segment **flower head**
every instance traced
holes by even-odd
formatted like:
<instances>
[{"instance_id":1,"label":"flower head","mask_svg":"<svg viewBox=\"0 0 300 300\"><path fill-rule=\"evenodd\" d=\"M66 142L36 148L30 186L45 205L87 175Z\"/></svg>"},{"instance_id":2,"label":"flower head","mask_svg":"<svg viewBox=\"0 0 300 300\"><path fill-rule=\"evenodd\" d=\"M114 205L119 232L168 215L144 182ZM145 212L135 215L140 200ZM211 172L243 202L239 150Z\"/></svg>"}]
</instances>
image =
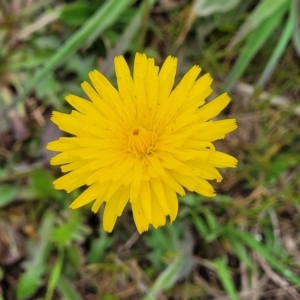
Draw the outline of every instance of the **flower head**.
<instances>
[{"instance_id":1,"label":"flower head","mask_svg":"<svg viewBox=\"0 0 300 300\"><path fill-rule=\"evenodd\" d=\"M51 165L62 165L61 170L67 174L54 181L54 187L69 192L81 186L87 186L86 190L73 201L70 207L76 209L93 201L92 211L96 213L105 201L103 221L104 230L111 232L115 224L117 217L121 215L127 203L130 202L136 227L140 233L147 230L150 224L156 228L165 225L167 215L171 222L175 220L178 210L177 194L185 196L185 189L212 198L215 192L208 180L222 181L222 177L217 168L236 167L237 161L234 157L216 150L212 142L222 138L237 127L235 119L212 121L229 103L231 98L225 93L205 105L205 100L212 92L211 86L212 80L210 75L206 74L197 79L201 69L194 65L184 76L177 86L173 89L178 59L168 56L160 70L155 64L153 58L147 58L145 54L137 53L135 57L133 76L132 76L123 56L117 56L114 60L118 90L98 71L93 71L88 74L92 84L82 82L82 88L90 100L69 94L66 99L75 109L69 114L54 112L51 119L60 129L75 136L63 137L49 143L46 149L62 152L51 159Z\"/></svg>"}]
</instances>

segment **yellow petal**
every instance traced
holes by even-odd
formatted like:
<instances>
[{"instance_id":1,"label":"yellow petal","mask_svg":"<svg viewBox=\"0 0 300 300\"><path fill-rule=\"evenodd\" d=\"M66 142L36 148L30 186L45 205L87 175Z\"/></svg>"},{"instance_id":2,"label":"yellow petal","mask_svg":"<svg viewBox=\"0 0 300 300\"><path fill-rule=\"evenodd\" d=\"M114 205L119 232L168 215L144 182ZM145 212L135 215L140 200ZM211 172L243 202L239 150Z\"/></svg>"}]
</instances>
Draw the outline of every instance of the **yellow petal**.
<instances>
[{"instance_id":1,"label":"yellow petal","mask_svg":"<svg viewBox=\"0 0 300 300\"><path fill-rule=\"evenodd\" d=\"M190 99L192 99L202 94L205 90L210 89L210 87L212 83L213 80L210 74L207 73L199 78L195 83L191 89L188 96L189 96ZM199 104L199 106L200 104L205 101L200 101Z\"/></svg>"},{"instance_id":2,"label":"yellow petal","mask_svg":"<svg viewBox=\"0 0 300 300\"><path fill-rule=\"evenodd\" d=\"M153 168L160 176L164 177L166 176L165 171L162 166L161 162L160 161L156 155L157 154L153 153L152 154L147 156L147 158L150 164Z\"/></svg>"},{"instance_id":3,"label":"yellow petal","mask_svg":"<svg viewBox=\"0 0 300 300\"><path fill-rule=\"evenodd\" d=\"M164 226L166 222L166 218L164 213L162 209L158 200L158 198L157 200L154 194L151 200L152 201L151 205L153 210L153 216L151 224L152 224L154 228L157 228L161 226Z\"/></svg>"},{"instance_id":4,"label":"yellow petal","mask_svg":"<svg viewBox=\"0 0 300 300\"><path fill-rule=\"evenodd\" d=\"M75 161L66 165L61 166L62 173L63 172L68 172L73 171L79 169L83 167L87 164L87 161L85 160L78 160L76 161Z\"/></svg>"},{"instance_id":5,"label":"yellow petal","mask_svg":"<svg viewBox=\"0 0 300 300\"><path fill-rule=\"evenodd\" d=\"M106 194L110 186L111 182L107 182L105 183L99 184L99 189L97 197L94 203L93 202L92 211L95 213L97 213L100 207L105 201L104 195Z\"/></svg>"},{"instance_id":6,"label":"yellow petal","mask_svg":"<svg viewBox=\"0 0 300 300\"><path fill-rule=\"evenodd\" d=\"M142 182L139 196L140 202L145 216L148 222L148 223L152 223L152 216L153 212L154 214L156 213L154 209L152 213L151 198L151 196L150 187L148 182Z\"/></svg>"},{"instance_id":7,"label":"yellow petal","mask_svg":"<svg viewBox=\"0 0 300 300\"><path fill-rule=\"evenodd\" d=\"M176 219L178 211L178 199L176 194L174 190L168 186L166 185L164 185L164 192L168 205L169 209L170 221L172 222Z\"/></svg>"},{"instance_id":8,"label":"yellow petal","mask_svg":"<svg viewBox=\"0 0 300 300\"><path fill-rule=\"evenodd\" d=\"M193 177L184 175L176 171L172 170L170 170L170 172L175 179L176 180L183 186L187 188L189 191L193 192L195 191L200 194L208 197L212 197L216 195L211 185L205 180L201 178L194 176Z\"/></svg>"},{"instance_id":9,"label":"yellow petal","mask_svg":"<svg viewBox=\"0 0 300 300\"><path fill-rule=\"evenodd\" d=\"M57 155L52 158L51 157L50 164L53 165L59 165L63 164L72 163L74 161L74 157L70 157L68 153L66 152L62 152L64 153L61 153Z\"/></svg>"},{"instance_id":10,"label":"yellow petal","mask_svg":"<svg viewBox=\"0 0 300 300\"><path fill-rule=\"evenodd\" d=\"M212 121L206 122L199 125L195 125L193 129L192 127L190 130L194 130L198 134L193 136L193 139L196 138L202 141L214 141L220 139L224 139L225 135L230 132L236 129L237 127L236 120L234 119L226 119L228 120Z\"/></svg>"},{"instance_id":11,"label":"yellow petal","mask_svg":"<svg viewBox=\"0 0 300 300\"><path fill-rule=\"evenodd\" d=\"M141 234L143 232L148 230L149 224L146 219L141 208L141 205L139 201L135 202L132 202L131 205L133 213L134 220L138 231Z\"/></svg>"},{"instance_id":12,"label":"yellow petal","mask_svg":"<svg viewBox=\"0 0 300 300\"><path fill-rule=\"evenodd\" d=\"M74 200L69 207L73 209L75 209L85 205L91 202L96 199L99 192L99 188L100 188L99 184L95 183L89 187Z\"/></svg>"},{"instance_id":13,"label":"yellow petal","mask_svg":"<svg viewBox=\"0 0 300 300\"><path fill-rule=\"evenodd\" d=\"M106 203L103 216L103 227L105 231L110 232L112 231L114 227L116 222L117 216L116 208L118 204L118 199L117 197L113 197L109 202L106 202Z\"/></svg>"},{"instance_id":14,"label":"yellow petal","mask_svg":"<svg viewBox=\"0 0 300 300\"><path fill-rule=\"evenodd\" d=\"M131 101L133 94L133 81L130 72L129 68L123 56L116 56L114 60L114 64L115 68L119 92L121 97L124 97L122 101L126 102L125 99L130 99Z\"/></svg>"},{"instance_id":15,"label":"yellow petal","mask_svg":"<svg viewBox=\"0 0 300 300\"><path fill-rule=\"evenodd\" d=\"M222 179L222 177L218 170L210 164L206 162L198 160L193 160L186 163L193 169L192 175L198 176L204 179L210 180L214 180L215 178L219 183Z\"/></svg>"},{"instance_id":16,"label":"yellow petal","mask_svg":"<svg viewBox=\"0 0 300 300\"><path fill-rule=\"evenodd\" d=\"M177 58L170 56L168 56L164 62L159 72L158 77L159 86L158 89L158 101L159 105L162 105L167 98L171 92L172 88L173 87L176 74L177 62Z\"/></svg>"},{"instance_id":17,"label":"yellow petal","mask_svg":"<svg viewBox=\"0 0 300 300\"><path fill-rule=\"evenodd\" d=\"M214 190L211 184L206 180L195 176L194 179L196 183L196 185L195 192L196 192L201 195L208 197L213 197L216 195Z\"/></svg>"},{"instance_id":18,"label":"yellow petal","mask_svg":"<svg viewBox=\"0 0 300 300\"><path fill-rule=\"evenodd\" d=\"M177 86L172 92L170 96L162 105L157 115L158 120L163 118L162 122L162 126L165 126L174 116L185 101L187 101L188 94L201 70L198 66L193 66L184 76Z\"/></svg>"},{"instance_id":19,"label":"yellow petal","mask_svg":"<svg viewBox=\"0 0 300 300\"><path fill-rule=\"evenodd\" d=\"M116 182L112 182L109 189L108 190L106 196L105 194L105 198L106 202L110 202L112 198L114 198L113 194L114 196L119 189L120 191L121 186L119 181L114 181Z\"/></svg>"},{"instance_id":20,"label":"yellow petal","mask_svg":"<svg viewBox=\"0 0 300 300\"><path fill-rule=\"evenodd\" d=\"M115 102L120 102L120 100L119 95L117 91L109 81L103 74L96 70L94 70L89 73L89 77L95 89L100 96L106 104L107 104L111 107L117 107L117 103Z\"/></svg>"},{"instance_id":21,"label":"yellow petal","mask_svg":"<svg viewBox=\"0 0 300 300\"><path fill-rule=\"evenodd\" d=\"M154 178L152 178L150 182L152 189L152 193L153 191L155 195L157 200L160 204L161 208L162 208L165 215L169 215L170 213L170 212L167 200L165 195L164 190L163 184L160 179Z\"/></svg>"},{"instance_id":22,"label":"yellow petal","mask_svg":"<svg viewBox=\"0 0 300 300\"><path fill-rule=\"evenodd\" d=\"M204 122L213 118L219 114L229 103L231 99L228 95L229 94L224 93L199 109L197 113L198 115L198 121L200 122Z\"/></svg>"},{"instance_id":23,"label":"yellow petal","mask_svg":"<svg viewBox=\"0 0 300 300\"><path fill-rule=\"evenodd\" d=\"M213 151L210 155L208 162L214 166L215 167L221 168L228 167L234 168L237 166L238 162L238 160L232 156L222 152L217 151Z\"/></svg>"},{"instance_id":24,"label":"yellow petal","mask_svg":"<svg viewBox=\"0 0 300 300\"><path fill-rule=\"evenodd\" d=\"M165 170L167 176L163 177L161 177L162 182L170 188L174 190L177 193L182 196L186 195L185 194L185 192L181 184L178 183L173 176L167 169L166 172Z\"/></svg>"},{"instance_id":25,"label":"yellow petal","mask_svg":"<svg viewBox=\"0 0 300 300\"><path fill-rule=\"evenodd\" d=\"M53 141L48 143L46 147L47 150L56 151L58 152L65 151L69 150L74 149L74 145L70 144L62 143L59 138L59 140Z\"/></svg>"},{"instance_id":26,"label":"yellow petal","mask_svg":"<svg viewBox=\"0 0 300 300\"><path fill-rule=\"evenodd\" d=\"M87 165L84 166L71 172L67 174L62 176L54 181L53 184L55 188L56 189L60 190L61 189L67 189L70 184L74 181L76 180L76 181L81 179L82 183L85 184L85 178L88 173L89 173L89 169Z\"/></svg>"},{"instance_id":27,"label":"yellow petal","mask_svg":"<svg viewBox=\"0 0 300 300\"><path fill-rule=\"evenodd\" d=\"M145 80L145 86L147 99L147 103L149 115L153 118L157 108L158 96L158 87L159 83L158 78L158 67L154 65L154 59L149 58L148 60L146 77ZM149 126L152 124L148 124Z\"/></svg>"},{"instance_id":28,"label":"yellow petal","mask_svg":"<svg viewBox=\"0 0 300 300\"><path fill-rule=\"evenodd\" d=\"M118 195L117 196L119 200L117 207L117 215L120 216L122 214L125 207L128 202L130 193L129 194L129 189L128 187L124 187L118 191Z\"/></svg>"}]
</instances>

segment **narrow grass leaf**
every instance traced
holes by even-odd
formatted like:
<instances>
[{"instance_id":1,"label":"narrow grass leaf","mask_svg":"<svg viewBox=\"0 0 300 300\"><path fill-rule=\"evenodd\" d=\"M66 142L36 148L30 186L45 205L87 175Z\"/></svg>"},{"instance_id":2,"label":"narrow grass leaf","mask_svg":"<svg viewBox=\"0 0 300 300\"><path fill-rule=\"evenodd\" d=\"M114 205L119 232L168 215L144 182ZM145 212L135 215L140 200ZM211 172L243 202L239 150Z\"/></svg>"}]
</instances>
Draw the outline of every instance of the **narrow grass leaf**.
<instances>
[{"instance_id":1,"label":"narrow grass leaf","mask_svg":"<svg viewBox=\"0 0 300 300\"><path fill-rule=\"evenodd\" d=\"M156 299L160 292L166 291L167 290L171 288L175 284L178 277L181 272L181 270L184 266L184 262L185 262L184 258L182 254L178 254L162 273L160 274L149 291L148 295L144 298L145 300Z\"/></svg>"},{"instance_id":2,"label":"narrow grass leaf","mask_svg":"<svg viewBox=\"0 0 300 300\"><path fill-rule=\"evenodd\" d=\"M235 255L239 258L241 262L245 263L245 264L248 268L253 266L250 260L244 245L234 236L229 234L225 237L229 240L230 244L234 250Z\"/></svg>"},{"instance_id":3,"label":"narrow grass leaf","mask_svg":"<svg viewBox=\"0 0 300 300\"><path fill-rule=\"evenodd\" d=\"M57 288L58 292L62 295L64 299L71 300L81 300L82 298L81 296L75 288L73 284L66 278L62 275L59 279L57 283Z\"/></svg>"},{"instance_id":4,"label":"narrow grass leaf","mask_svg":"<svg viewBox=\"0 0 300 300\"><path fill-rule=\"evenodd\" d=\"M241 27L237 32L228 46L227 49L229 51L238 43L246 37L249 33L257 28L260 28L263 23L269 18L273 18L274 15L279 11L285 12L287 8L287 5L290 0L279 0L275 1L271 0L264 0L259 2L253 13L248 17Z\"/></svg>"},{"instance_id":5,"label":"narrow grass leaf","mask_svg":"<svg viewBox=\"0 0 300 300\"><path fill-rule=\"evenodd\" d=\"M91 248L88 254L88 260L89 264L93 264L101 262L103 259L106 251L112 244L113 240L101 227L100 232L100 237L96 239L92 240Z\"/></svg>"},{"instance_id":6,"label":"narrow grass leaf","mask_svg":"<svg viewBox=\"0 0 300 300\"><path fill-rule=\"evenodd\" d=\"M25 263L25 273L21 277L17 285L16 291L16 295L18 300L26 299L34 294L40 285L42 277L46 270L46 261L47 257L48 249L51 244L49 240L55 218L53 212L46 212L44 216L41 224L41 228L39 232L39 239L37 244L32 255L31 259Z\"/></svg>"},{"instance_id":7,"label":"narrow grass leaf","mask_svg":"<svg viewBox=\"0 0 300 300\"><path fill-rule=\"evenodd\" d=\"M141 27L143 22L145 19L145 15L150 11L154 4L155 4L156 0L149 0L143 2L125 29L114 48L109 52L108 56L105 60L101 65L100 71L108 77L112 74L113 70L113 62L115 56L123 54L130 46L132 41L136 36Z\"/></svg>"},{"instance_id":8,"label":"narrow grass leaf","mask_svg":"<svg viewBox=\"0 0 300 300\"><path fill-rule=\"evenodd\" d=\"M45 300L50 300L52 299L54 290L56 286L61 275L64 257L64 251L61 247L59 250L59 254L55 263L52 269L51 268L50 276L47 289L46 296Z\"/></svg>"},{"instance_id":9,"label":"narrow grass leaf","mask_svg":"<svg viewBox=\"0 0 300 300\"><path fill-rule=\"evenodd\" d=\"M151 229L148 236L146 238L146 242L148 246L152 249L151 253L149 255L151 262L154 267L159 269L159 268L163 267L162 258L168 253L175 253L178 251L179 241L179 236L182 231L175 225L177 224L172 224L172 226L168 225L160 230Z\"/></svg>"},{"instance_id":10,"label":"narrow grass leaf","mask_svg":"<svg viewBox=\"0 0 300 300\"><path fill-rule=\"evenodd\" d=\"M263 22L260 27L253 31L249 36L245 45L226 81L224 85L224 90L229 91L231 90L235 83L245 70L254 56L260 49L265 43L274 30L279 26L285 10L279 10L270 17Z\"/></svg>"},{"instance_id":11,"label":"narrow grass leaf","mask_svg":"<svg viewBox=\"0 0 300 300\"><path fill-rule=\"evenodd\" d=\"M221 258L217 258L214 262L215 263L216 271L218 274L218 276L224 288L229 296L231 300L239 300L237 292L235 287L234 282L230 273L230 271L227 265L225 257L219 257Z\"/></svg>"},{"instance_id":12,"label":"narrow grass leaf","mask_svg":"<svg viewBox=\"0 0 300 300\"><path fill-rule=\"evenodd\" d=\"M274 252L269 249L264 245L259 242L250 234L246 232L241 231L237 229L232 228L231 230L234 235L238 238L246 245L253 250L262 256L274 269L280 273L288 280L292 283L298 286L300 286L300 277L298 276L293 272L289 269L282 263L280 261L276 255L274 255Z\"/></svg>"},{"instance_id":13,"label":"narrow grass leaf","mask_svg":"<svg viewBox=\"0 0 300 300\"><path fill-rule=\"evenodd\" d=\"M210 230L211 231L215 231L220 227L215 217L209 209L203 207L203 212L205 215L205 217L207 221L208 226Z\"/></svg>"},{"instance_id":14,"label":"narrow grass leaf","mask_svg":"<svg viewBox=\"0 0 300 300\"><path fill-rule=\"evenodd\" d=\"M292 7L291 13L295 14L294 15L294 26L293 41L295 49L299 57L300 55L300 1L298 0L293 0L292 3L293 6Z\"/></svg>"},{"instance_id":15,"label":"narrow grass leaf","mask_svg":"<svg viewBox=\"0 0 300 300\"><path fill-rule=\"evenodd\" d=\"M292 37L295 20L295 12L292 8L280 38L270 58L267 63L266 67L265 67L263 72L258 81L257 86L260 87L264 86L269 79L273 72L280 58L286 49L288 43Z\"/></svg>"},{"instance_id":16,"label":"narrow grass leaf","mask_svg":"<svg viewBox=\"0 0 300 300\"><path fill-rule=\"evenodd\" d=\"M209 228L208 230L207 226L203 220L199 215L194 215L196 214L192 213L192 221L195 227L201 235L205 237L206 236L209 234Z\"/></svg>"}]
</instances>

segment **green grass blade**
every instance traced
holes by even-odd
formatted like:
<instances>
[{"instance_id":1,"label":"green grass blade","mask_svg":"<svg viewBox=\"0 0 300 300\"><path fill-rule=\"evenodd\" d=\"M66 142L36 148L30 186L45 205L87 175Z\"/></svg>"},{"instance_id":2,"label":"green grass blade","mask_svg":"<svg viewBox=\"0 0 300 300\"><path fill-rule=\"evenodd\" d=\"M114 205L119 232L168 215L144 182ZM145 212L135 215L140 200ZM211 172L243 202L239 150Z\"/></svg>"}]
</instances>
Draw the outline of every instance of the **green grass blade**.
<instances>
[{"instance_id":1,"label":"green grass blade","mask_svg":"<svg viewBox=\"0 0 300 300\"><path fill-rule=\"evenodd\" d=\"M63 248L60 248L56 262L53 267L50 273L50 278L49 278L47 290L45 300L51 300L53 297L54 290L56 286L61 275L63 265L64 257L64 252Z\"/></svg>"},{"instance_id":2,"label":"green grass blade","mask_svg":"<svg viewBox=\"0 0 300 300\"><path fill-rule=\"evenodd\" d=\"M82 300L81 296L80 295L77 291L73 285L68 279L63 276L61 276L57 283L57 287L58 291L63 297L63 299L72 300Z\"/></svg>"},{"instance_id":3,"label":"green grass blade","mask_svg":"<svg viewBox=\"0 0 300 300\"><path fill-rule=\"evenodd\" d=\"M26 270L19 280L16 290L16 295L18 300L26 299L33 295L40 285L43 274L44 275L46 267L46 260L48 252L48 248L50 244L50 237L54 222L55 218L54 214L51 212L46 212L44 216L39 234L39 239L35 248L35 251L31 259L27 263L25 268Z\"/></svg>"},{"instance_id":4,"label":"green grass blade","mask_svg":"<svg viewBox=\"0 0 300 300\"><path fill-rule=\"evenodd\" d=\"M148 294L144 299L144 300L148 300L157 299L158 295L162 292L167 290L173 287L180 275L185 269L187 264L191 263L191 258L188 254L178 253L176 257L172 260L165 270L160 274L150 289Z\"/></svg>"},{"instance_id":5,"label":"green grass blade","mask_svg":"<svg viewBox=\"0 0 300 300\"><path fill-rule=\"evenodd\" d=\"M49 60L45 65L33 78L26 86L22 93L18 95L11 105L0 115L0 120L2 119L8 110L14 107L19 102L25 98L53 69L62 63L79 49L82 45L91 43L96 37L111 25L112 25L131 2L131 0L109 0L111 1L106 1L104 5L100 7L90 19L77 31L71 37Z\"/></svg>"},{"instance_id":6,"label":"green grass blade","mask_svg":"<svg viewBox=\"0 0 300 300\"><path fill-rule=\"evenodd\" d=\"M292 10L294 14L294 28L293 41L295 49L298 55L300 56L300 1L298 0L293 0L293 6Z\"/></svg>"},{"instance_id":7,"label":"green grass blade","mask_svg":"<svg viewBox=\"0 0 300 300\"><path fill-rule=\"evenodd\" d=\"M240 239L243 243L256 252L262 256L274 269L280 273L288 280L292 283L298 286L300 286L300 277L298 276L281 263L277 256L264 245L259 242L250 234L246 232L241 231L237 229L231 228L233 229L230 229L235 236Z\"/></svg>"},{"instance_id":8,"label":"green grass blade","mask_svg":"<svg viewBox=\"0 0 300 300\"><path fill-rule=\"evenodd\" d=\"M270 18L278 12L284 10L286 5L291 0L279 0L275 1L271 0L265 0L260 2L253 12L247 19L235 35L232 40L228 46L227 50L231 50L234 46L242 40L252 31L261 26L263 22Z\"/></svg>"},{"instance_id":9,"label":"green grass blade","mask_svg":"<svg viewBox=\"0 0 300 300\"><path fill-rule=\"evenodd\" d=\"M112 74L113 70L113 62L115 56L123 54L129 47L131 42L134 38L142 26L143 21L145 21L145 17L154 5L157 0L148 0L144 1L126 28L125 28L123 33L114 48L110 51L108 56L101 66L100 71L108 77Z\"/></svg>"},{"instance_id":10,"label":"green grass blade","mask_svg":"<svg viewBox=\"0 0 300 300\"><path fill-rule=\"evenodd\" d=\"M295 12L293 8L293 5L291 5L291 10L283 31L281 36L263 72L259 79L258 83L257 84L258 87L262 87L268 80L272 74L279 60L286 48L288 43L292 37L295 18Z\"/></svg>"},{"instance_id":11,"label":"green grass blade","mask_svg":"<svg viewBox=\"0 0 300 300\"><path fill-rule=\"evenodd\" d=\"M235 83L245 70L254 56L260 49L265 43L274 30L279 26L285 10L279 10L269 18L262 23L260 27L255 30L250 34L244 47L233 68L224 84L224 90L229 91L231 90Z\"/></svg>"},{"instance_id":12,"label":"green grass blade","mask_svg":"<svg viewBox=\"0 0 300 300\"><path fill-rule=\"evenodd\" d=\"M252 266L252 264L244 245L244 244L233 235L230 234L226 236L226 237L234 250L234 252L236 255L240 260L242 262L249 268L253 267Z\"/></svg>"},{"instance_id":13,"label":"green grass blade","mask_svg":"<svg viewBox=\"0 0 300 300\"><path fill-rule=\"evenodd\" d=\"M219 257L221 258L216 259L214 263L215 263L216 271L218 274L218 276L224 288L229 296L231 300L237 300L239 299L238 296L233 280L227 265L226 263L226 259L223 257Z\"/></svg>"},{"instance_id":14,"label":"green grass blade","mask_svg":"<svg viewBox=\"0 0 300 300\"><path fill-rule=\"evenodd\" d=\"M105 232L101 227L100 229L100 237L96 239L93 239L91 245L90 250L88 254L88 263L91 264L102 262L108 250L107 249L112 245L113 239L109 236L107 232Z\"/></svg>"},{"instance_id":15,"label":"green grass blade","mask_svg":"<svg viewBox=\"0 0 300 300\"><path fill-rule=\"evenodd\" d=\"M197 215L193 212L191 212L192 216L192 220L193 224L197 230L201 235L205 237L210 233L209 229L203 219L198 215Z\"/></svg>"}]
</instances>

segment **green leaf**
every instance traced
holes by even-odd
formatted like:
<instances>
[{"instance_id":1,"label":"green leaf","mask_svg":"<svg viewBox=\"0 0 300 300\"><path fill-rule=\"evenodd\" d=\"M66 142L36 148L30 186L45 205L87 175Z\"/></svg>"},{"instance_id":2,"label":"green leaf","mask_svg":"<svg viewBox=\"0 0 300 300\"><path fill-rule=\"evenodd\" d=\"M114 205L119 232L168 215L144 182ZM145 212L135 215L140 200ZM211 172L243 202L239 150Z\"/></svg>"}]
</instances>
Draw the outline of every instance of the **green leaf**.
<instances>
[{"instance_id":1,"label":"green leaf","mask_svg":"<svg viewBox=\"0 0 300 300\"><path fill-rule=\"evenodd\" d=\"M132 41L136 36L142 26L142 25L145 20L145 15L150 11L154 4L155 4L156 0L147 0L149 1L144 1L131 20L127 26L124 30L122 34L118 39L118 41L113 49L109 52L108 56L105 60L101 65L100 69L102 73L104 73L108 78L112 74L114 57L122 54L128 49L132 42Z\"/></svg>"},{"instance_id":2,"label":"green leaf","mask_svg":"<svg viewBox=\"0 0 300 300\"><path fill-rule=\"evenodd\" d=\"M21 277L17 285L16 294L18 300L26 299L34 294L40 285L42 276L43 276L46 270L46 262L48 250L51 244L49 240L55 218L52 212L46 212L43 218L40 231L39 232L39 238L37 243L34 248L31 259L25 263L25 273Z\"/></svg>"},{"instance_id":3,"label":"green leaf","mask_svg":"<svg viewBox=\"0 0 300 300\"><path fill-rule=\"evenodd\" d=\"M72 283L66 278L63 276L61 276L57 283L57 287L58 291L63 297L64 299L71 300L82 300L81 296L80 295L76 290Z\"/></svg>"},{"instance_id":4,"label":"green leaf","mask_svg":"<svg viewBox=\"0 0 300 300\"><path fill-rule=\"evenodd\" d=\"M33 171L30 174L32 182L32 186L36 193L42 197L51 197L55 199L57 199L59 195L57 191L54 189L52 184L53 178L51 174L47 171L42 169L37 169Z\"/></svg>"},{"instance_id":5,"label":"green leaf","mask_svg":"<svg viewBox=\"0 0 300 300\"><path fill-rule=\"evenodd\" d=\"M53 295L54 290L56 286L61 275L62 268L63 264L64 256L64 252L62 248L60 248L58 257L53 268L51 269L50 276L48 283L48 285L45 299L47 300L51 300Z\"/></svg>"},{"instance_id":6,"label":"green leaf","mask_svg":"<svg viewBox=\"0 0 300 300\"><path fill-rule=\"evenodd\" d=\"M295 49L299 57L300 55L300 1L298 0L293 0L293 6L292 10L294 15L294 28L293 41Z\"/></svg>"},{"instance_id":7,"label":"green leaf","mask_svg":"<svg viewBox=\"0 0 300 300\"><path fill-rule=\"evenodd\" d=\"M3 185L1 186L0 187L0 208L5 206L15 200L17 193L17 189L15 186L9 185Z\"/></svg>"},{"instance_id":8,"label":"green leaf","mask_svg":"<svg viewBox=\"0 0 300 300\"><path fill-rule=\"evenodd\" d=\"M52 103L51 104L58 110L63 110L63 103L62 99L58 98L57 95L61 88L61 84L58 82L53 74L49 74L36 88L36 94L40 99L44 99L44 101L48 104ZM49 99L48 103L46 101Z\"/></svg>"},{"instance_id":9,"label":"green leaf","mask_svg":"<svg viewBox=\"0 0 300 300\"><path fill-rule=\"evenodd\" d=\"M241 230L235 228L231 228L230 231L246 245L254 251L261 255L274 269L280 273L288 280L299 287L300 285L300 277L298 276L284 265L278 258L274 252L269 249L264 245L255 239L250 233L241 231Z\"/></svg>"},{"instance_id":10,"label":"green leaf","mask_svg":"<svg viewBox=\"0 0 300 300\"><path fill-rule=\"evenodd\" d=\"M71 278L77 277L76 276L77 272L79 272L82 266L81 259L81 254L82 256L81 249L78 247L74 247L74 243L70 243L64 246L65 254L68 260L68 265L67 263L65 269L66 273L64 274L71 274Z\"/></svg>"},{"instance_id":11,"label":"green leaf","mask_svg":"<svg viewBox=\"0 0 300 300\"><path fill-rule=\"evenodd\" d=\"M280 24L280 22L285 12L285 8L281 10L279 10L270 17L263 22L260 27L255 30L250 34L244 47L227 79L224 85L224 90L229 91L231 90L237 80L243 73L249 64L251 60L254 56L266 42L268 38Z\"/></svg>"},{"instance_id":12,"label":"green leaf","mask_svg":"<svg viewBox=\"0 0 300 300\"><path fill-rule=\"evenodd\" d=\"M71 59L67 61L65 67L67 71L75 72L77 75L79 80L83 81L86 80L88 73L94 68L95 68L96 63L96 59L94 55L90 55L84 58L79 56L80 55L75 54Z\"/></svg>"},{"instance_id":13,"label":"green leaf","mask_svg":"<svg viewBox=\"0 0 300 300\"><path fill-rule=\"evenodd\" d=\"M286 49L288 43L292 37L294 24L295 20L295 12L292 4L291 7L290 13L280 38L263 72L258 81L257 85L258 87L262 87L268 81L274 70L280 58Z\"/></svg>"},{"instance_id":14,"label":"green leaf","mask_svg":"<svg viewBox=\"0 0 300 300\"><path fill-rule=\"evenodd\" d=\"M230 273L230 271L227 265L225 257L222 257L218 258L214 261L216 269L216 271L218 274L220 280L224 288L228 294L231 300L239 300L237 292L235 287L234 282Z\"/></svg>"},{"instance_id":15,"label":"green leaf","mask_svg":"<svg viewBox=\"0 0 300 300\"><path fill-rule=\"evenodd\" d=\"M149 290L148 294L144 299L146 300L157 299L158 294L161 292L168 290L173 287L176 282L180 276L182 272L186 269L187 264L189 264L193 263L191 256L187 255L185 255L182 253L178 253L174 259L172 261L167 267L158 277L151 288Z\"/></svg>"},{"instance_id":16,"label":"green leaf","mask_svg":"<svg viewBox=\"0 0 300 300\"><path fill-rule=\"evenodd\" d=\"M204 207L203 206L202 210L204 214L207 221L208 226L211 232L217 231L220 227L219 224L216 219L213 213L208 209Z\"/></svg>"},{"instance_id":17,"label":"green leaf","mask_svg":"<svg viewBox=\"0 0 300 300\"><path fill-rule=\"evenodd\" d=\"M195 227L202 236L206 237L209 233L209 229L208 229L206 224L202 218L200 217L202 216L196 215L193 211L192 213L192 220Z\"/></svg>"},{"instance_id":18,"label":"green leaf","mask_svg":"<svg viewBox=\"0 0 300 300\"><path fill-rule=\"evenodd\" d=\"M230 234L226 236L234 250L235 255L243 262L244 262L247 267L250 268L253 266L250 260L244 245L241 243L239 239L238 239L233 235Z\"/></svg>"},{"instance_id":19,"label":"green leaf","mask_svg":"<svg viewBox=\"0 0 300 300\"><path fill-rule=\"evenodd\" d=\"M247 37L249 33L257 28L260 29L263 23L270 18L274 18L274 16L278 14L279 10L283 13L286 12L287 8L289 4L290 0L279 0L275 1L271 0L264 0L259 2L253 13L249 16L235 35L228 47L229 51L238 43L246 37Z\"/></svg>"},{"instance_id":20,"label":"green leaf","mask_svg":"<svg viewBox=\"0 0 300 300\"><path fill-rule=\"evenodd\" d=\"M88 254L88 260L89 264L91 264L98 263L102 261L106 250L110 247L113 241L113 240L105 231L101 229L101 234L99 238L92 240L92 243L91 248Z\"/></svg>"},{"instance_id":21,"label":"green leaf","mask_svg":"<svg viewBox=\"0 0 300 300\"><path fill-rule=\"evenodd\" d=\"M56 243L62 246L66 244L76 237L77 234L82 225L81 222L81 215L79 210L71 210L70 212L70 216L67 221L67 222L63 224L59 227L58 228L54 228L51 235L52 240Z\"/></svg>"},{"instance_id":22,"label":"green leaf","mask_svg":"<svg viewBox=\"0 0 300 300\"><path fill-rule=\"evenodd\" d=\"M60 16L61 20L68 25L75 26L79 26L83 24L91 16L93 12L93 8L89 5L87 3L79 2L74 2L76 3L72 3L65 6L64 7Z\"/></svg>"}]
</instances>

